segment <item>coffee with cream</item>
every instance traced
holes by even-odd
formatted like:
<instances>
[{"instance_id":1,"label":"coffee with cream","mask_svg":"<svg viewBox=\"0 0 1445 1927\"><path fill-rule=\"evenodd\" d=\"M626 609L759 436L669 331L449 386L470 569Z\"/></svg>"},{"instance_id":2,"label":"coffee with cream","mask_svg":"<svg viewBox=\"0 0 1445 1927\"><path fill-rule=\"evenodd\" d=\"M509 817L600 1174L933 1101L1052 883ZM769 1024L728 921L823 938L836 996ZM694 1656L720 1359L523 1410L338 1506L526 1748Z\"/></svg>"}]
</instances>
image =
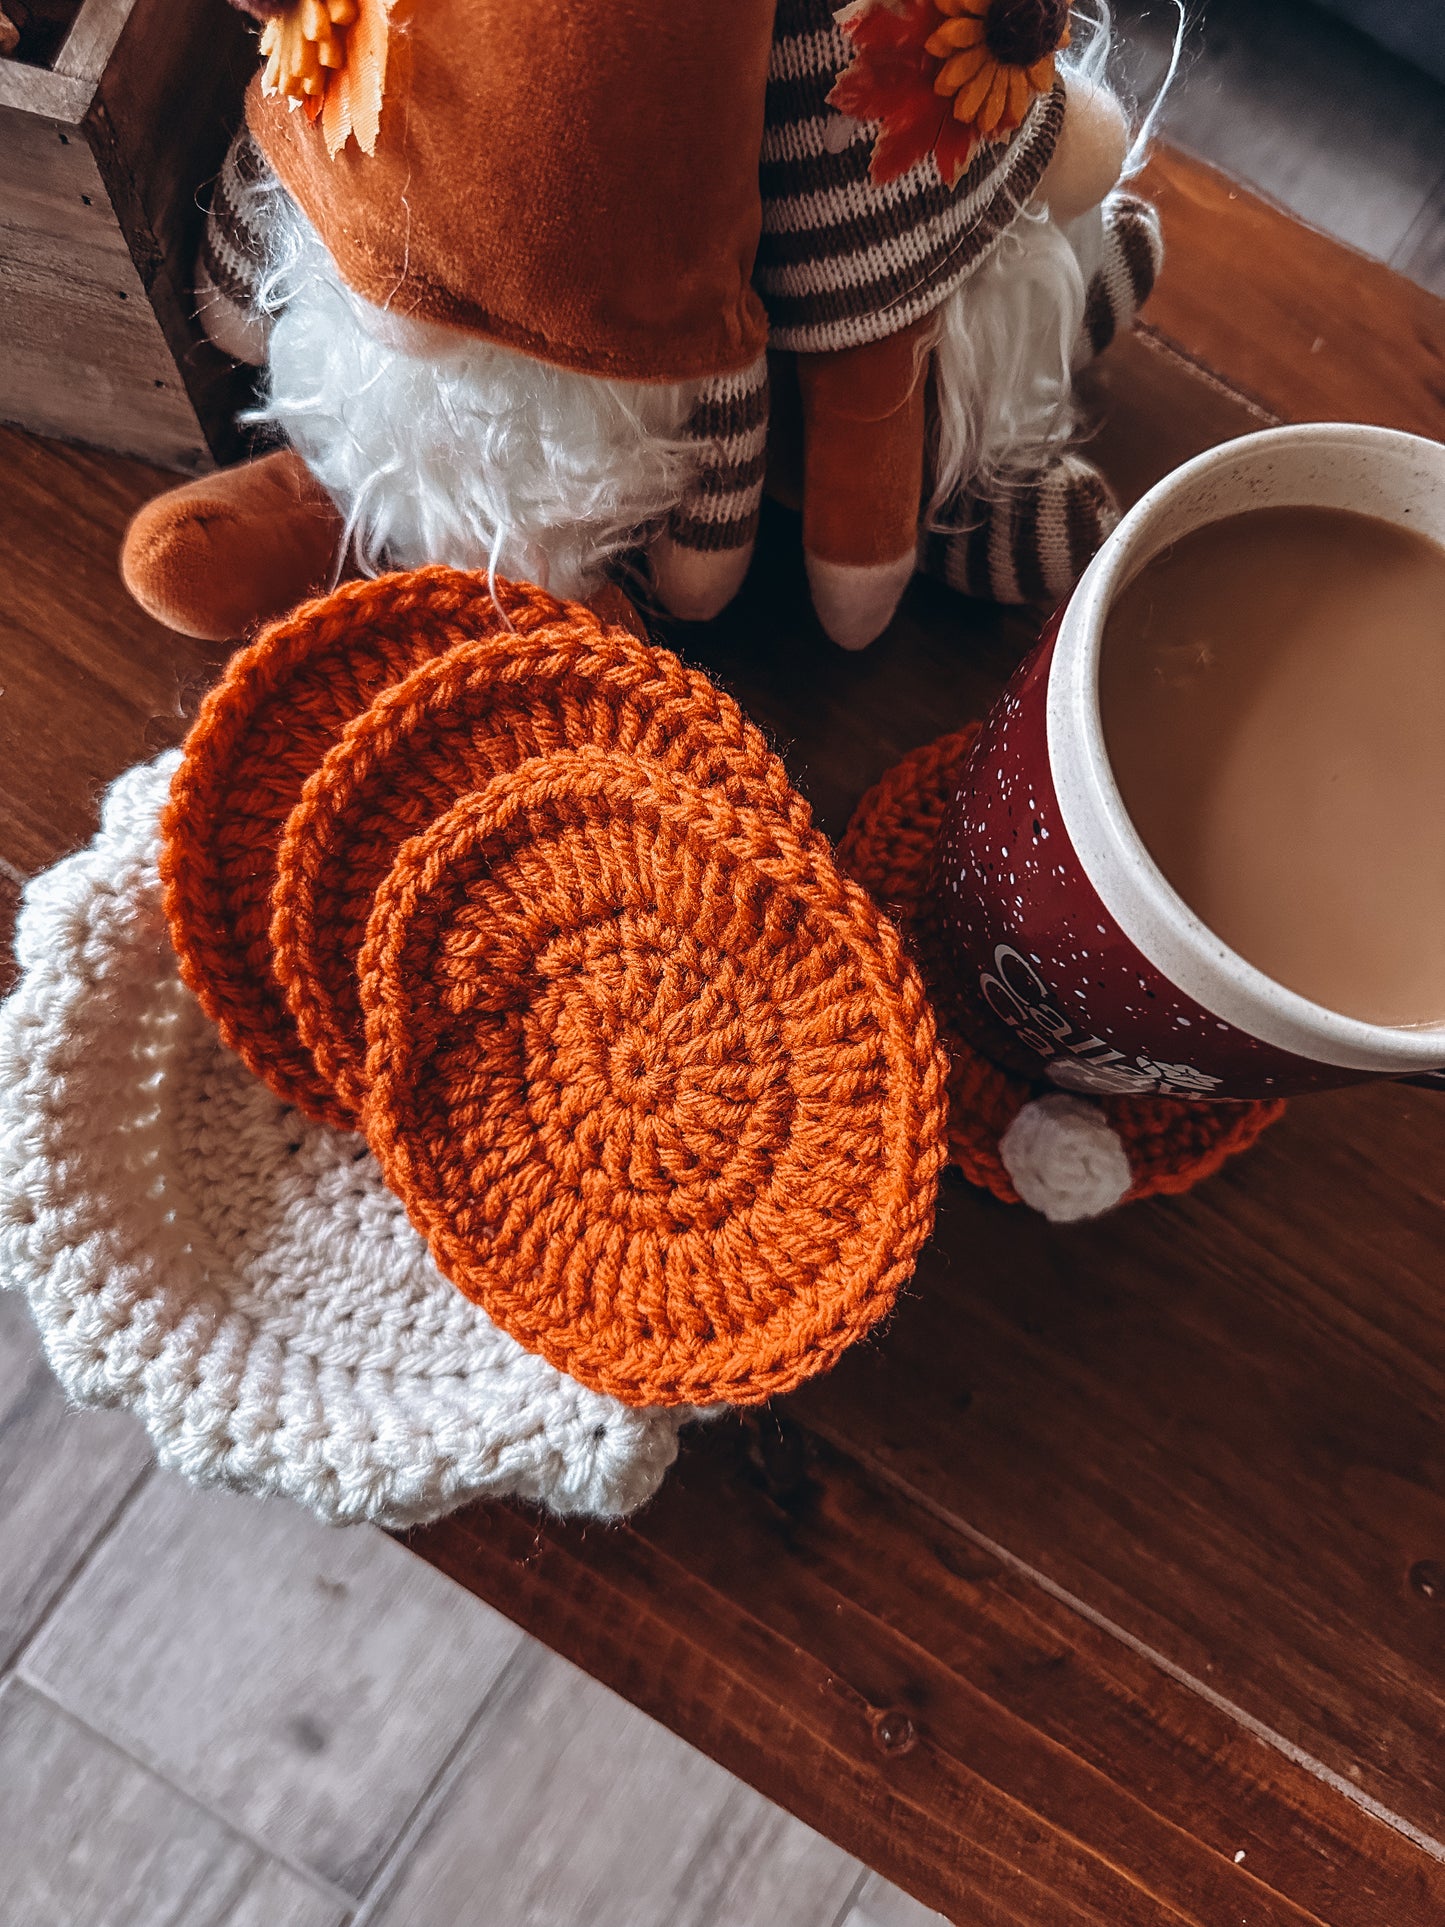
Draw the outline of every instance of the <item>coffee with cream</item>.
<instances>
[{"instance_id":1,"label":"coffee with cream","mask_svg":"<svg viewBox=\"0 0 1445 1927\"><path fill-rule=\"evenodd\" d=\"M1100 695L1105 742L1125 807L1152 857L1179 895L1230 948L1279 983L1343 1015L1393 1027L1445 1024L1445 547L1365 514L1292 506L1234 515L1188 534L1151 560L1118 595L1108 617L1101 660Z\"/></svg>"}]
</instances>

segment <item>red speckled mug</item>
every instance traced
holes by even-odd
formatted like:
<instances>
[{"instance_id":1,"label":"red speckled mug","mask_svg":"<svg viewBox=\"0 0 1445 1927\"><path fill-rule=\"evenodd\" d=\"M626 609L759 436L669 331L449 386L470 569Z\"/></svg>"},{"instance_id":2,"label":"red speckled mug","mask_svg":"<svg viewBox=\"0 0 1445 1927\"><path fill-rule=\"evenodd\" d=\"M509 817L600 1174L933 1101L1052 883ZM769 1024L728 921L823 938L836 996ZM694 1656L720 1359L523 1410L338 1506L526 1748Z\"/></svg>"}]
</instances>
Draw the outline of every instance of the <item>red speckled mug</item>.
<instances>
[{"instance_id":1,"label":"red speckled mug","mask_svg":"<svg viewBox=\"0 0 1445 1927\"><path fill-rule=\"evenodd\" d=\"M942 827L932 884L944 950L953 965L958 1020L980 1050L1012 1070L1070 1091L1229 1100L1280 1096L1380 1077L1437 1074L1445 1061L1445 1027L1390 1029L1343 1016L1284 988L1232 951L1188 908L1153 862L1124 807L1106 755L1098 694L1098 665L1105 620L1115 595L1153 556L1189 531L1229 515L1273 505L1357 509L1445 542L1445 446L1400 433L1345 423L1274 429L1224 444L1165 477L1123 520L984 723Z\"/></svg>"}]
</instances>

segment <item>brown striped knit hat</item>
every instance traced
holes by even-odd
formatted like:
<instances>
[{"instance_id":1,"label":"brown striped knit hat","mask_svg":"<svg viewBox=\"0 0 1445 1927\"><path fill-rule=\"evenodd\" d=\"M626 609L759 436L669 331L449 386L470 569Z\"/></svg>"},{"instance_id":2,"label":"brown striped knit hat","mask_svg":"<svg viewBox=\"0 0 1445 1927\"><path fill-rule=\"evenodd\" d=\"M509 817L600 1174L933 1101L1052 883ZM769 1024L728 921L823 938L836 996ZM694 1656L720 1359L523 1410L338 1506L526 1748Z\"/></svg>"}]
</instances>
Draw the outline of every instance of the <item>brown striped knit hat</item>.
<instances>
[{"instance_id":1,"label":"brown striped knit hat","mask_svg":"<svg viewBox=\"0 0 1445 1927\"><path fill-rule=\"evenodd\" d=\"M1036 100L1008 144L983 143L957 184L946 187L931 154L896 179L880 184L870 176L872 141L867 128L830 105L827 98L854 55L831 0L778 0L769 72L761 166L763 226L753 279L768 312L771 347L806 352L838 350L885 338L933 311L985 260L1030 200L1052 157L1065 116L1062 85Z\"/></svg>"}]
</instances>

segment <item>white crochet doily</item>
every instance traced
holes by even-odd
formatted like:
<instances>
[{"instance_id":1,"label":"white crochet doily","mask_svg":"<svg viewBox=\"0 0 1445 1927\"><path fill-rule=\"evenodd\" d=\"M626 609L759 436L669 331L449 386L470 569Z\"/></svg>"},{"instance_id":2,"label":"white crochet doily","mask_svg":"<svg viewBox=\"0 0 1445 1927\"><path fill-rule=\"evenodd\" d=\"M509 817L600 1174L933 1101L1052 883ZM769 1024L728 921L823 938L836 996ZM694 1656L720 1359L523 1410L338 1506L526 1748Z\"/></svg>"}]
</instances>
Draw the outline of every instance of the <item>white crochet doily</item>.
<instances>
[{"instance_id":1,"label":"white crochet doily","mask_svg":"<svg viewBox=\"0 0 1445 1927\"><path fill-rule=\"evenodd\" d=\"M332 1522L418 1523L481 1496L524 1496L561 1511L620 1517L652 1494L676 1454L677 1429L692 1411L634 1410L583 1388L505 1335L440 1275L360 1138L311 1124L274 1098L223 1045L178 976L160 905L157 826L178 752L123 775L108 793L97 839L29 885L16 937L22 979L0 1013L0 1282L26 1291L52 1367L77 1402L131 1407L144 1420L160 1460L196 1480L294 1498Z\"/></svg>"}]
</instances>

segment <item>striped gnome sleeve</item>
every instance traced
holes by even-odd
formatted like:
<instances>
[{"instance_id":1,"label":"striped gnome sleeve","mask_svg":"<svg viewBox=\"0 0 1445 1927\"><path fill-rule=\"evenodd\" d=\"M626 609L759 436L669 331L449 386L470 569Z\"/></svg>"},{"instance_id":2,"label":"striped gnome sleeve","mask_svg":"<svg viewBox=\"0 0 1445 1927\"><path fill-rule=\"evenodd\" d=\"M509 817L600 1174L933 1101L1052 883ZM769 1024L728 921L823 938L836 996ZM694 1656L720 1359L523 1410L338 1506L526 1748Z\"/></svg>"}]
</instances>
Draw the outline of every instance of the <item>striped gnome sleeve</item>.
<instances>
[{"instance_id":1,"label":"striped gnome sleeve","mask_svg":"<svg viewBox=\"0 0 1445 1927\"><path fill-rule=\"evenodd\" d=\"M270 319L262 308L261 291L268 265L268 235L273 223L275 202L285 192L244 122L230 144L213 188L195 273L195 295L198 316L210 341L235 360L260 368L266 361Z\"/></svg>"},{"instance_id":2,"label":"striped gnome sleeve","mask_svg":"<svg viewBox=\"0 0 1445 1927\"><path fill-rule=\"evenodd\" d=\"M685 620L707 620L720 613L742 584L755 546L764 481L770 397L766 354L741 371L708 380L701 388L683 430L684 441L697 446L698 462L684 495L650 550L651 567L657 595L670 612Z\"/></svg>"},{"instance_id":3,"label":"striped gnome sleeve","mask_svg":"<svg viewBox=\"0 0 1445 1927\"><path fill-rule=\"evenodd\" d=\"M1064 599L1119 520L1119 507L1101 471L1068 438L1073 431L1072 414L1062 420L1059 446L1025 468L1002 466L941 502L925 537L919 563L925 572L968 596L1012 604L1054 604ZM1121 189L1062 230L1078 263L1083 285L1082 319L1073 349L1071 371L1085 367L1131 327L1162 266L1163 248L1158 213L1148 202Z\"/></svg>"}]
</instances>

